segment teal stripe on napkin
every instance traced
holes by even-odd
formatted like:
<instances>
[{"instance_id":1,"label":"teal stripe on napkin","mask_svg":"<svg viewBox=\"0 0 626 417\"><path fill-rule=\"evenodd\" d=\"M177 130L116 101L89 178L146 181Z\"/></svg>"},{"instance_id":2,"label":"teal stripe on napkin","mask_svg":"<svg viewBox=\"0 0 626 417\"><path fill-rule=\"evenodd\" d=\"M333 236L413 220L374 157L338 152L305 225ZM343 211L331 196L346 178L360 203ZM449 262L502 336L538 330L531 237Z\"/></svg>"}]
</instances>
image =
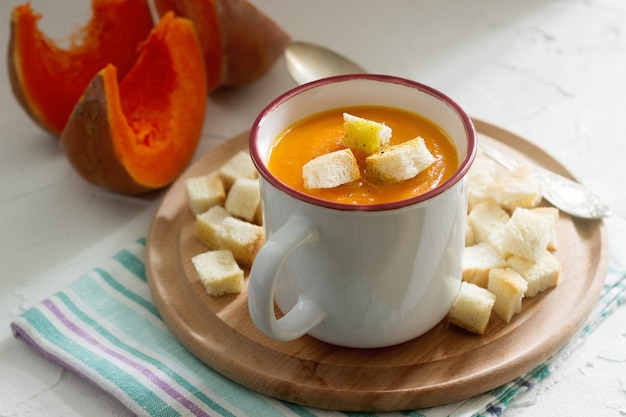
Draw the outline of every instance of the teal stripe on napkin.
<instances>
[{"instance_id":1,"label":"teal stripe on napkin","mask_svg":"<svg viewBox=\"0 0 626 417\"><path fill-rule=\"evenodd\" d=\"M133 253L127 250L122 250L112 257L119 261L121 265L125 267L129 271L143 281L146 282L145 266L142 260Z\"/></svg>"},{"instance_id":2,"label":"teal stripe on napkin","mask_svg":"<svg viewBox=\"0 0 626 417\"><path fill-rule=\"evenodd\" d=\"M121 295L128 298L142 307L149 311L156 316L159 315L158 311L154 305L149 299L141 297L132 291L127 288L119 281L113 278L111 274L104 270L100 268L96 268L95 271L103 280Z\"/></svg>"},{"instance_id":3,"label":"teal stripe on napkin","mask_svg":"<svg viewBox=\"0 0 626 417\"><path fill-rule=\"evenodd\" d=\"M15 336L42 354L93 383L125 405L132 412L141 416L188 416L333 416L338 415L367 416L375 414L363 413L343 413L305 407L263 396L223 377L199 361L170 334L152 301L146 280L144 260L145 239L140 239L129 247L123 249L63 290L25 312L11 324ZM565 360L605 318L626 301L626 265L620 264L615 254L622 253L626 243L622 241L619 246L623 250L613 250L608 274L601 298L585 325L563 348L544 363L512 381L487 393L459 402L429 409L392 413L386 415L421 417L458 415L499 416L512 400L551 374L555 361Z\"/></svg>"}]
</instances>

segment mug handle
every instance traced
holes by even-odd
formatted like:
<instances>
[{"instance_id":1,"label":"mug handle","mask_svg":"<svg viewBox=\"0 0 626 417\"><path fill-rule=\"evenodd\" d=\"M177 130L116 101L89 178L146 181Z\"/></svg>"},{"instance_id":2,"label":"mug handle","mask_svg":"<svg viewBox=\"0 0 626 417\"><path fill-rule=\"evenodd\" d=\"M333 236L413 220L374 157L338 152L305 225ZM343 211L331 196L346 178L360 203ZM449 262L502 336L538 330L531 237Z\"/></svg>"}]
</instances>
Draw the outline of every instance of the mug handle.
<instances>
[{"instance_id":1,"label":"mug handle","mask_svg":"<svg viewBox=\"0 0 626 417\"><path fill-rule=\"evenodd\" d=\"M280 271L287 257L299 246L317 241L318 237L317 229L312 222L300 215L295 215L279 228L265 243L258 253L251 268L248 287L248 304L251 317L257 328L267 335L277 340L286 341L295 339L305 334L320 323L325 318L325 312L312 300L304 295L300 295L294 307L281 318L277 320L274 311L274 289Z\"/></svg>"}]
</instances>

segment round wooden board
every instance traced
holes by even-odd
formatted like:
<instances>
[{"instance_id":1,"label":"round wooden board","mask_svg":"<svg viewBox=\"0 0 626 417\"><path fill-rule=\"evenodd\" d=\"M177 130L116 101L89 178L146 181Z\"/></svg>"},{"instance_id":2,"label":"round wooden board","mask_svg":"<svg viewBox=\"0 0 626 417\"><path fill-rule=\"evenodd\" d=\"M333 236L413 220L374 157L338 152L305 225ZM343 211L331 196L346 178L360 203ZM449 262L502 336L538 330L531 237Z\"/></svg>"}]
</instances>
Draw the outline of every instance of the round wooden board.
<instances>
[{"instance_id":1,"label":"round wooden board","mask_svg":"<svg viewBox=\"0 0 626 417\"><path fill-rule=\"evenodd\" d=\"M188 207L184 186L185 179L215 171L238 151L247 150L248 134L243 133L209 152L194 164L171 186L154 216L147 243L146 265L149 285L157 308L174 336L203 362L225 376L253 390L276 398L309 406L350 411L390 411L434 406L463 399L490 390L523 374L557 351L580 327L597 301L606 275L607 255L605 232L602 222L575 220L561 213L558 225L558 249L555 254L563 266L559 285L533 298L523 300L523 310L507 325L493 314L486 334L479 336L463 331L444 320L425 335L397 346L377 349L352 349L330 345L307 336L291 342L278 342L263 335L252 323L247 306L247 292L215 298L206 293L191 264L191 257L208 249L194 237L194 217ZM539 148L520 137L476 119L475 124L481 140L489 141L509 152L519 154L561 174L571 177L565 168Z\"/></svg>"}]
</instances>

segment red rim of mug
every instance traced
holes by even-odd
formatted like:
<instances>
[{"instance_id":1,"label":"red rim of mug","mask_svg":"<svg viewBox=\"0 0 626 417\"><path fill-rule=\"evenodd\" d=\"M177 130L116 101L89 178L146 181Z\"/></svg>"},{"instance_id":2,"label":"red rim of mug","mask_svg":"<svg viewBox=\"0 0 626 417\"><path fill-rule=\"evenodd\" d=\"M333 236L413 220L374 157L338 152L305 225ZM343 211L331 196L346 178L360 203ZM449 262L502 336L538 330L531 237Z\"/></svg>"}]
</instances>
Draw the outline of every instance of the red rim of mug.
<instances>
[{"instance_id":1,"label":"red rim of mug","mask_svg":"<svg viewBox=\"0 0 626 417\"><path fill-rule=\"evenodd\" d=\"M475 157L477 145L475 129L470 117L466 113L454 100L436 89L418 82L394 76L374 74L352 74L329 77L298 86L284 93L275 99L263 109L254 122L250 133L249 148L253 162L261 176L272 185L293 197L297 199L314 205L337 210L350 211L382 211L396 209L412 205L429 200L447 190L462 179L467 173ZM323 85L361 79L404 85L421 91L437 98L449 106L456 112L463 124L467 138L467 152L457 171L447 180L435 188L417 196L408 199L376 204L351 204L339 203L318 198L294 189L280 180L270 172L260 156L257 133L266 117L285 102L300 94Z\"/></svg>"}]
</instances>

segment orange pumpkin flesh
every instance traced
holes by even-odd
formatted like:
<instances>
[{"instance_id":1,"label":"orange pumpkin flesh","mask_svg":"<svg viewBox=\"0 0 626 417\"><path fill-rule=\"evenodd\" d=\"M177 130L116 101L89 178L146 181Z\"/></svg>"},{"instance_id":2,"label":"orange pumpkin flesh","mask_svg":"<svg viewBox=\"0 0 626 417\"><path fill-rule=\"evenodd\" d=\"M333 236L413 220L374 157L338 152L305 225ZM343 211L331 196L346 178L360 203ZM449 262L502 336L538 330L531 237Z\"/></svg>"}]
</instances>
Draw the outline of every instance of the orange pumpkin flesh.
<instances>
[{"instance_id":1,"label":"orange pumpkin flesh","mask_svg":"<svg viewBox=\"0 0 626 417\"><path fill-rule=\"evenodd\" d=\"M162 14L170 10L193 21L198 31L204 50L209 82L209 92L220 86L237 87L253 82L268 72L281 55L291 39L276 23L246 0L155 0L156 9Z\"/></svg>"},{"instance_id":2,"label":"orange pumpkin flesh","mask_svg":"<svg viewBox=\"0 0 626 417\"><path fill-rule=\"evenodd\" d=\"M209 92L216 90L222 83L222 61L221 40L217 13L212 0L188 1L166 0L155 0L155 5L160 14L162 15L171 10L177 15L191 19L193 21L204 52L204 57L206 65L207 87Z\"/></svg>"},{"instance_id":3,"label":"orange pumpkin flesh","mask_svg":"<svg viewBox=\"0 0 626 417\"><path fill-rule=\"evenodd\" d=\"M118 85L115 66L108 65L95 76L76 105L61 135L61 145L73 167L89 182L126 194L140 194L167 186L181 173L193 155L200 137L205 113L207 89L202 50L192 22L187 19L174 17L174 13L167 13L141 45L138 61Z\"/></svg>"},{"instance_id":4,"label":"orange pumpkin flesh","mask_svg":"<svg viewBox=\"0 0 626 417\"><path fill-rule=\"evenodd\" d=\"M107 64L111 63L117 67L119 76L123 77L137 60L137 45L146 38L153 26L152 16L146 0L92 0L92 19L71 36L71 46L67 49L62 48L38 29L38 20L42 17L32 9L29 4L18 6L12 11L8 59L8 70L13 92L21 106L34 121L46 130L55 135L61 132L75 104L94 75Z\"/></svg>"}]
</instances>

